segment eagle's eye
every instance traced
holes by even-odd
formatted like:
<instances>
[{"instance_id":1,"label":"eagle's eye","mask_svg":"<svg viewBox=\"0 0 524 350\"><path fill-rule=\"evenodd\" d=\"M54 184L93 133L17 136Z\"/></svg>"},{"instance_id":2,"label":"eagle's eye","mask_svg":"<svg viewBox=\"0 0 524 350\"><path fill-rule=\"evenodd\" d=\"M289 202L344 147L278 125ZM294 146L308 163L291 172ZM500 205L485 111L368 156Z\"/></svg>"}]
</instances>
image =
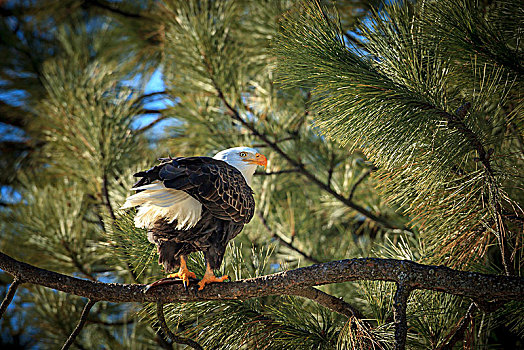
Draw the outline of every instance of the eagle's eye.
<instances>
[{"instance_id":1,"label":"eagle's eye","mask_svg":"<svg viewBox=\"0 0 524 350\"><path fill-rule=\"evenodd\" d=\"M247 152L241 152L239 153L240 157L246 157L247 156Z\"/></svg>"}]
</instances>

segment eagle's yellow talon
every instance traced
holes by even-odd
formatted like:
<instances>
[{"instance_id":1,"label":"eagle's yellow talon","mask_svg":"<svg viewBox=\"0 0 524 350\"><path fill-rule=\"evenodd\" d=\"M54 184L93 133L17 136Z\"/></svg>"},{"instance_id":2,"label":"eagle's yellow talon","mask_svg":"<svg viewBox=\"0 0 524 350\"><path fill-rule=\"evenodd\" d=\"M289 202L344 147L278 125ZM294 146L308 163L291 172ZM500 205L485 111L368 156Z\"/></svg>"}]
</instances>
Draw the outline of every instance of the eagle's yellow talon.
<instances>
[{"instance_id":1,"label":"eagle's yellow talon","mask_svg":"<svg viewBox=\"0 0 524 350\"><path fill-rule=\"evenodd\" d=\"M214 274L208 275L207 273L203 278L198 284L199 285L199 289L197 290L203 290L204 286L207 284L215 282L222 282L229 278L227 275L226 275L219 277L214 276Z\"/></svg>"},{"instance_id":2,"label":"eagle's yellow talon","mask_svg":"<svg viewBox=\"0 0 524 350\"><path fill-rule=\"evenodd\" d=\"M170 274L166 277L171 278L180 278L183 282L184 286L190 285L189 284L189 278L196 278L196 277L195 273L192 272L187 269L188 268L184 269L181 268L177 273Z\"/></svg>"},{"instance_id":3,"label":"eagle's yellow talon","mask_svg":"<svg viewBox=\"0 0 524 350\"><path fill-rule=\"evenodd\" d=\"M166 277L169 278L180 278L183 282L184 287L187 287L189 284L189 278L196 278L196 274L188 270L185 260L182 256L180 259L180 270L176 273L170 274Z\"/></svg>"}]
</instances>

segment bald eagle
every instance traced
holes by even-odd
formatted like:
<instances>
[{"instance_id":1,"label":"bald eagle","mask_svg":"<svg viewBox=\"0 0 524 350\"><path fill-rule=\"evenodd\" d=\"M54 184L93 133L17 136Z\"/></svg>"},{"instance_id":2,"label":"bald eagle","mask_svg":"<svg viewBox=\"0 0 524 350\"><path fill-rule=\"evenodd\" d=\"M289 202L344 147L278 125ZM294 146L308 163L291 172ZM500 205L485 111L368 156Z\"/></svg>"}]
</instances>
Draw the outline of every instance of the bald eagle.
<instances>
[{"instance_id":1,"label":"bald eagle","mask_svg":"<svg viewBox=\"0 0 524 350\"><path fill-rule=\"evenodd\" d=\"M223 282L228 276L215 277L213 270L219 268L222 262L227 243L241 232L245 224L249 223L254 213L255 203L250 185L257 166L267 166L267 158L252 148L244 147L237 147L224 150L211 157L181 157L160 159L161 163L146 171L138 172L134 176L141 179L131 188L137 192L127 198L121 209L138 207L134 220L136 227L147 229L148 240L156 245L159 253L159 262L167 272L179 271L167 276L181 279L186 288L190 278L196 278L195 274L187 269L186 258L192 252L203 251L206 262L206 271L204 277L198 284L201 291L207 283Z\"/></svg>"}]
</instances>

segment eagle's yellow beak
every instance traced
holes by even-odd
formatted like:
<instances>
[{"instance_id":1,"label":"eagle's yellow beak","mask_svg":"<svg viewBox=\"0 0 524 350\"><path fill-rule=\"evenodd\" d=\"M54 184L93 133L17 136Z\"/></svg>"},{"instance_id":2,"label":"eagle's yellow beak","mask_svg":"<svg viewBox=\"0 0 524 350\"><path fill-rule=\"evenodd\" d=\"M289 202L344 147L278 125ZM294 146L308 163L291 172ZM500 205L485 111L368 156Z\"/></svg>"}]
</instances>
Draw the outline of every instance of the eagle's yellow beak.
<instances>
[{"instance_id":1,"label":"eagle's yellow beak","mask_svg":"<svg viewBox=\"0 0 524 350\"><path fill-rule=\"evenodd\" d=\"M265 170L267 167L267 158L263 155L259 153L256 153L254 158L247 158L241 159L244 161L250 164L256 164L260 166L263 166Z\"/></svg>"}]
</instances>

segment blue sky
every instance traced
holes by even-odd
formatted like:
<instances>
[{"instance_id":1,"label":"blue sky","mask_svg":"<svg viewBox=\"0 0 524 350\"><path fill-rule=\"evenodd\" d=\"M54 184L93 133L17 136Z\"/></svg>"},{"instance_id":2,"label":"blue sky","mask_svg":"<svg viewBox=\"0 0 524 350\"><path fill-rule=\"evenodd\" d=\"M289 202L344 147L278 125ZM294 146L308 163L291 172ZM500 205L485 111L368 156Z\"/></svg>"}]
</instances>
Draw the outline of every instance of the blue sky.
<instances>
[{"instance_id":1,"label":"blue sky","mask_svg":"<svg viewBox=\"0 0 524 350\"><path fill-rule=\"evenodd\" d=\"M154 92L165 91L166 89L162 73L161 68L158 68L153 74L148 82L145 87L144 94L148 94ZM163 109L172 106L173 102L168 99L164 98L160 98L152 100L144 105L144 108L148 109L157 110ZM146 114L136 120L133 124L133 128L140 128L147 125L159 117L157 114ZM173 124L175 122L172 120L163 120L154 127L148 132L153 133L162 131L165 127Z\"/></svg>"}]
</instances>

